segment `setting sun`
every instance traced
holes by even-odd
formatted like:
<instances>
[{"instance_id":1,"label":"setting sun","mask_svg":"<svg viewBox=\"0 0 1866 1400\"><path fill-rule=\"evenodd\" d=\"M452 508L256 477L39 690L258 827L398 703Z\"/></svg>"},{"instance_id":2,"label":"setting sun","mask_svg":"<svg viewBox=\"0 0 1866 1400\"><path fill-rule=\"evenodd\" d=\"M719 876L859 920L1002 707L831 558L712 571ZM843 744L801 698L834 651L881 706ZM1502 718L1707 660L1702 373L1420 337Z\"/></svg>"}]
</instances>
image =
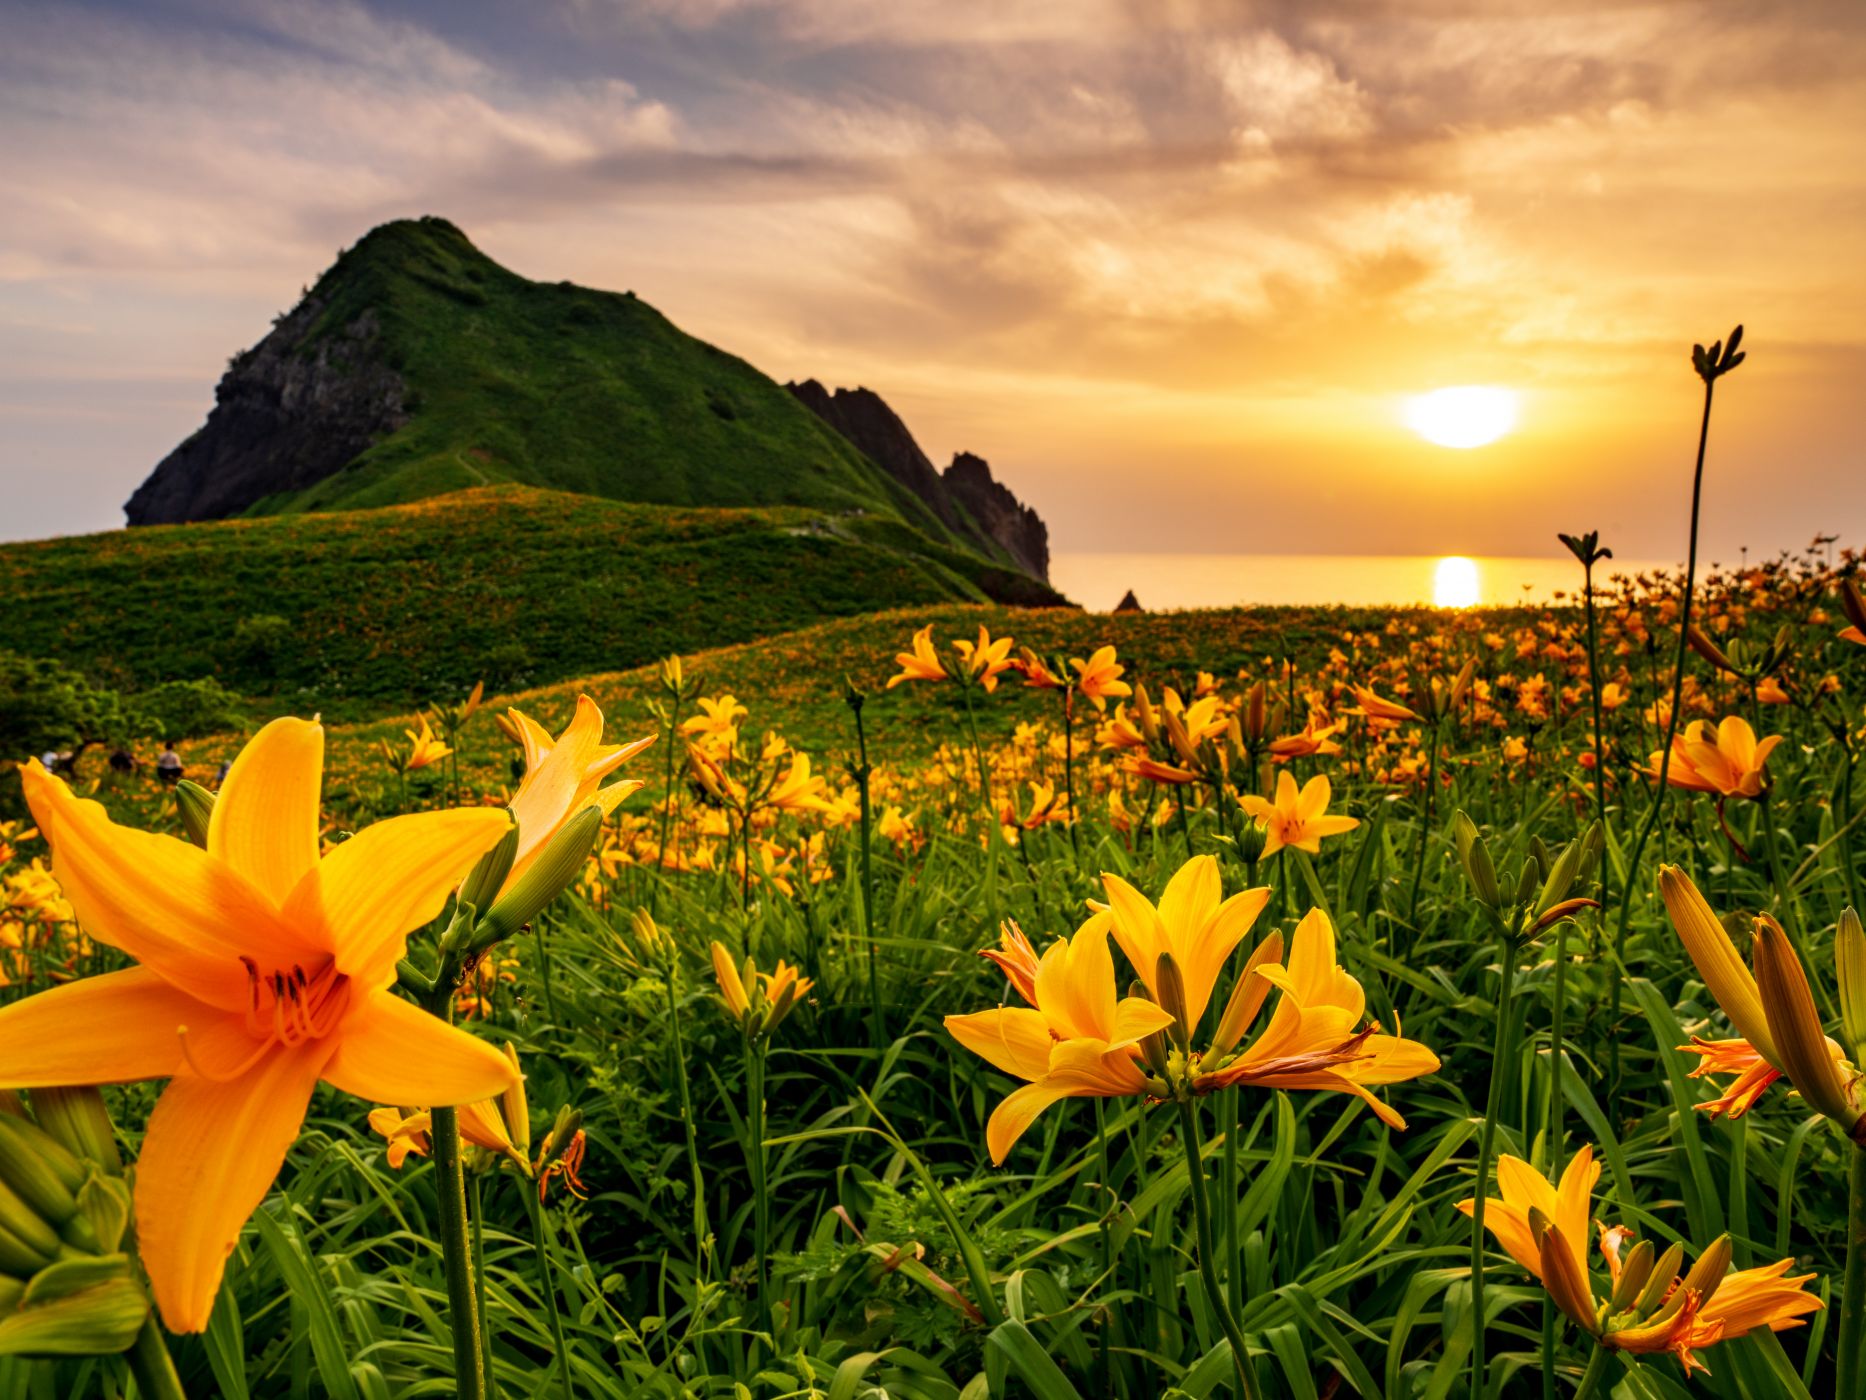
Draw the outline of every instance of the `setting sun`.
<instances>
[{"instance_id":1,"label":"setting sun","mask_svg":"<svg viewBox=\"0 0 1866 1400\"><path fill-rule=\"evenodd\" d=\"M1512 390L1487 386L1461 386L1444 388L1409 398L1405 406L1406 423L1425 440L1447 448L1468 449L1484 446L1499 440L1516 426L1519 396Z\"/></svg>"},{"instance_id":2,"label":"setting sun","mask_svg":"<svg viewBox=\"0 0 1866 1400\"><path fill-rule=\"evenodd\" d=\"M1460 556L1451 556L1440 559L1435 570L1433 596L1435 606L1446 608L1461 608L1473 606L1480 600L1480 579L1478 567L1471 558Z\"/></svg>"}]
</instances>

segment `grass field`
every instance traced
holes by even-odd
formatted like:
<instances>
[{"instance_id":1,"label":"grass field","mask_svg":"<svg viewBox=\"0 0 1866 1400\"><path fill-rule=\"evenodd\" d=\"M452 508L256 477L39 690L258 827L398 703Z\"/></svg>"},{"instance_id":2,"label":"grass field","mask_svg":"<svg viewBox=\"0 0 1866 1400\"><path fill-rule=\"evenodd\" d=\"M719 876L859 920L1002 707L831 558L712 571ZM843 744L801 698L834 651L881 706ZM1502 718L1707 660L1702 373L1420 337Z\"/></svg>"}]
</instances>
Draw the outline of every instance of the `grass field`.
<instances>
[{"instance_id":1,"label":"grass field","mask_svg":"<svg viewBox=\"0 0 1866 1400\"><path fill-rule=\"evenodd\" d=\"M562 735L581 692L603 710L606 742L656 738L616 772L641 781L565 870L571 889L481 955L417 930L400 992L520 1057L528 1107L493 1110L515 1149L467 1148L456 1213L444 1122L401 1118L425 1106L320 1089L242 1231L200 1334L167 1338L188 1395L444 1395L481 1367L501 1395L1150 1396L1572 1396L1832 1397L1852 1360L1846 1292L1860 983L1836 977L1834 945L1863 880L1856 767L1866 650L1849 637L1838 575L1785 563L1698 581L1694 614L1715 646L1684 653L1679 723L1737 718L1781 740L1760 761L1732 739L1721 768L1695 736L1666 765L1729 793L1652 782L1675 681L1677 578L1599 598L1597 664L1580 604L1505 613L1268 611L1117 617L937 604L842 620L685 658L678 693L652 665L509 695L460 720L468 672L429 692L429 723L458 753L404 773L413 713L331 728L320 818L328 842L397 813L503 801L526 768L493 716L515 706ZM1008 1148L990 1126L1024 1063L989 1040L1038 1015L1088 1045L1097 964L1036 985L1037 1010L979 953L1015 920L1038 950L1078 929L1114 874L1153 901L1192 858L1228 893L1267 891L1236 956L1213 963L1191 925L1166 969L1144 966L1145 914L1115 900L1114 976L1205 1046L1234 990L1268 999L1228 1084L1222 1043L1197 1061L1174 1050L1174 1032L1095 1054L1089 1080L1032 1068L1059 1095ZM45 838L15 829L5 837L9 1000L123 965L121 916L94 902L88 929L44 881ZM983 626L1049 658L1113 645L1137 696L1040 688L1010 669L987 694L951 645ZM1589 1205L1529 1218L1474 1258L1466 1202L1506 1155L1524 1159L1487 1215L1508 1225L1530 1172L1556 1173L1587 1149L1600 1172ZM1698 924L1688 945L1657 893L1661 863L1673 863L1732 924L1746 966L1755 914L1778 918L1792 944L1756 936L1766 1030ZM1697 1076L1692 1037L1768 1037L1784 1078L1740 1116L1708 1113L1729 1075ZM1588 1217L1709 1264L1620 1303ZM119 1394L125 1361L3 1359L0 1392L33 1396ZM1333 784L1316 850L1265 848L1297 813L1256 806L1284 775ZM1780 948L1799 949L1837 1063L1797 1052ZM154 782L104 779L97 793L127 823L184 829ZM108 1091L124 1157L151 1163L153 1084ZM1546 1291L1514 1256L1540 1228L1582 1277ZM770 973L729 1013L710 948ZM885 686L925 625L946 678ZM872 813L863 821L845 677L861 690ZM1272 988L1244 968L1276 930L1291 979ZM1343 981L1316 977L1320 908L1334 931ZM207 781L240 739L191 747L191 776ZM1180 1012L1179 980L1212 988L1211 1010ZM144 1246L160 1299L168 1265L160 1235ZM1268 1060L1275 1036L1321 1060ZM1785 1260L1793 1283L1739 1273ZM1479 1257L1485 1329L1473 1327Z\"/></svg>"}]
</instances>

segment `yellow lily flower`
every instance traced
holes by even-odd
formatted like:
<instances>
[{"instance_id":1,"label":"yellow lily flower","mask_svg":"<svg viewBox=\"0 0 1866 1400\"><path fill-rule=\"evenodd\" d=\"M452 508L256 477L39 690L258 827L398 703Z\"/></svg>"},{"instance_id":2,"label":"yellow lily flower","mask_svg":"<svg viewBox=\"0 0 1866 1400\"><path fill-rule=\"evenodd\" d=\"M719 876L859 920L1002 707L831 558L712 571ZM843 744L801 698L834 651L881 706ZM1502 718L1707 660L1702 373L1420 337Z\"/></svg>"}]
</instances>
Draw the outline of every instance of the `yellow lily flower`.
<instances>
[{"instance_id":1,"label":"yellow lily flower","mask_svg":"<svg viewBox=\"0 0 1866 1400\"><path fill-rule=\"evenodd\" d=\"M1318 855L1323 837L1350 832L1360 824L1357 819L1325 814L1333 791L1326 775L1313 776L1299 791L1293 778L1287 770L1279 772L1275 802L1253 794L1241 797L1241 805L1269 834L1262 855L1267 858L1287 846Z\"/></svg>"},{"instance_id":2,"label":"yellow lily flower","mask_svg":"<svg viewBox=\"0 0 1866 1400\"><path fill-rule=\"evenodd\" d=\"M1147 738L1127 715L1125 705L1118 704L1114 716L1102 723L1097 732L1097 742L1101 747L1119 750L1143 750L1147 744Z\"/></svg>"},{"instance_id":3,"label":"yellow lily flower","mask_svg":"<svg viewBox=\"0 0 1866 1400\"><path fill-rule=\"evenodd\" d=\"M1298 733L1273 740L1268 747L1268 751L1274 759L1285 761L1302 757L1335 755L1341 753L1341 745L1332 738L1344 727L1340 721L1329 721L1326 716L1311 714L1303 730Z\"/></svg>"},{"instance_id":4,"label":"yellow lily flower","mask_svg":"<svg viewBox=\"0 0 1866 1400\"><path fill-rule=\"evenodd\" d=\"M1706 720L1692 720L1683 734L1674 739L1671 760L1665 771L1668 785L1725 796L1758 797L1762 791L1766 760L1783 739L1778 734L1758 741L1750 724L1739 716L1729 716L1713 730ZM1662 755L1657 750L1650 756L1648 772L1657 774Z\"/></svg>"},{"instance_id":5,"label":"yellow lily flower","mask_svg":"<svg viewBox=\"0 0 1866 1400\"><path fill-rule=\"evenodd\" d=\"M603 787L603 780L655 741L652 735L625 744L606 746L601 743L604 725L602 710L586 695L579 695L573 719L555 739L541 726L515 708L508 712L519 733L528 772L508 805L519 831L517 854L504 886L509 887L522 876L560 828L589 805L597 805L607 817L621 801L644 786L640 780L626 780Z\"/></svg>"},{"instance_id":6,"label":"yellow lily flower","mask_svg":"<svg viewBox=\"0 0 1866 1400\"><path fill-rule=\"evenodd\" d=\"M736 746L741 722L749 717L750 710L729 693L724 693L716 697L699 697L696 702L699 712L682 721L680 727L681 734L702 736L702 740L716 740L727 749Z\"/></svg>"},{"instance_id":7,"label":"yellow lily flower","mask_svg":"<svg viewBox=\"0 0 1866 1400\"><path fill-rule=\"evenodd\" d=\"M1620 1226L1599 1231L1599 1247L1609 1269L1608 1297L1597 1297L1586 1261L1585 1246L1592 1222L1591 1195L1600 1172L1590 1147L1583 1147L1562 1172L1558 1186L1521 1159L1504 1155L1496 1165L1500 1196L1486 1199L1485 1226L1510 1256L1540 1281L1565 1314L1604 1347L1636 1354L1673 1353L1687 1372L1707 1369L1696 1352L1763 1327L1776 1331L1803 1325L1802 1319L1825 1305L1805 1288L1815 1274L1785 1277L1792 1259L1763 1267L1731 1271L1728 1235L1714 1242L1680 1279L1683 1249L1675 1244L1659 1258L1649 1244L1637 1244L1630 1258L1621 1257L1631 1233ZM1467 1216L1473 1213L1475 1201L1467 1199L1457 1206Z\"/></svg>"},{"instance_id":8,"label":"yellow lily flower","mask_svg":"<svg viewBox=\"0 0 1866 1400\"><path fill-rule=\"evenodd\" d=\"M1178 966L1185 985L1188 1035L1195 1035L1224 965L1269 902L1272 890L1262 886L1225 898L1217 860L1208 854L1190 858L1169 881L1157 906L1119 875L1104 873L1102 878L1113 919L1112 933L1135 971L1157 1001L1161 997L1156 978L1160 955L1170 952Z\"/></svg>"},{"instance_id":9,"label":"yellow lily flower","mask_svg":"<svg viewBox=\"0 0 1866 1400\"><path fill-rule=\"evenodd\" d=\"M980 956L990 961L1004 973L1013 988L1027 1004L1036 1005L1036 976L1039 960L1029 940L1015 921L1007 920L1001 927L999 949L981 949Z\"/></svg>"},{"instance_id":10,"label":"yellow lily flower","mask_svg":"<svg viewBox=\"0 0 1866 1400\"><path fill-rule=\"evenodd\" d=\"M1146 780L1171 785L1183 785L1197 781L1198 775L1188 769L1160 762L1147 755L1133 755L1123 762L1125 772Z\"/></svg>"},{"instance_id":11,"label":"yellow lily flower","mask_svg":"<svg viewBox=\"0 0 1866 1400\"><path fill-rule=\"evenodd\" d=\"M825 811L832 805L823 795L827 786L825 779L811 776L811 766L808 757L801 753L794 753L787 773L771 787L760 805L794 812Z\"/></svg>"},{"instance_id":12,"label":"yellow lily flower","mask_svg":"<svg viewBox=\"0 0 1866 1400\"><path fill-rule=\"evenodd\" d=\"M897 654L896 661L902 668L901 672L888 680L886 688L891 689L905 681L938 681L947 679L947 673L932 643L932 624L914 633L911 651Z\"/></svg>"},{"instance_id":13,"label":"yellow lily flower","mask_svg":"<svg viewBox=\"0 0 1866 1400\"><path fill-rule=\"evenodd\" d=\"M433 918L476 859L501 839L510 821L496 809L467 809L400 816L375 823L320 858L318 832L324 730L316 723L280 718L263 728L236 757L212 810L205 851L179 838L122 827L33 762L21 772L28 802L53 849L54 872L90 937L126 952L139 965L67 984L0 1009L0 1082L13 1089L169 1079L150 1119L135 1179L140 1248L162 1316L172 1331L202 1331L243 1224L272 1185L319 1080L373 1102L455 1104L495 1096L516 1074L500 1052L389 993L408 932Z\"/></svg>"},{"instance_id":14,"label":"yellow lily flower","mask_svg":"<svg viewBox=\"0 0 1866 1400\"><path fill-rule=\"evenodd\" d=\"M1005 1073L1028 1082L999 1103L987 1124L987 1146L994 1164L1001 1164L1017 1140L1043 1110L1064 1097L1121 1097L1145 1093L1148 1081L1135 1048L1143 1038L1170 1025L1170 1015L1142 997L1117 997L1112 957L1107 946L1110 917L1105 911L1089 918L1071 938L1054 941L1036 966L1031 1007L1002 1007L976 1013L946 1016L944 1024L955 1039Z\"/></svg>"},{"instance_id":15,"label":"yellow lily flower","mask_svg":"<svg viewBox=\"0 0 1866 1400\"><path fill-rule=\"evenodd\" d=\"M1097 710L1105 710L1107 699L1125 697L1131 694L1131 687L1119 679L1127 669L1117 662L1116 647L1105 645L1096 650L1086 661L1071 657L1069 664L1076 672L1076 689L1096 705Z\"/></svg>"},{"instance_id":16,"label":"yellow lily flower","mask_svg":"<svg viewBox=\"0 0 1866 1400\"><path fill-rule=\"evenodd\" d=\"M1676 866L1662 865L1659 888L1672 924L1708 989L1741 1038L1721 1040L1695 1039L1685 1048L1701 1056L1693 1077L1731 1073L1738 1077L1724 1094L1702 1107L1714 1116L1742 1117L1775 1080L1786 1076L1811 1108L1831 1118L1854 1138L1866 1140L1866 1119L1843 1048L1824 1033L1804 971L1781 926L1767 914L1755 919L1753 956L1757 973L1752 977L1723 926L1688 876Z\"/></svg>"},{"instance_id":17,"label":"yellow lily flower","mask_svg":"<svg viewBox=\"0 0 1866 1400\"><path fill-rule=\"evenodd\" d=\"M1014 640L1008 637L993 640L985 626L981 624L976 644L962 639L953 642L953 648L958 655L968 678L988 693L996 689L999 675L1013 666L1010 655Z\"/></svg>"},{"instance_id":18,"label":"yellow lily flower","mask_svg":"<svg viewBox=\"0 0 1866 1400\"><path fill-rule=\"evenodd\" d=\"M1282 991L1269 1025L1236 1059L1194 1076L1195 1090L1208 1081L1212 1088L1243 1084L1272 1088L1349 1092L1362 1099L1386 1125L1402 1130L1407 1126L1403 1117L1366 1087L1402 1082L1437 1072L1441 1060L1423 1044L1380 1032L1376 1024L1362 1028L1366 999L1360 982L1338 964L1335 929L1325 912L1312 908L1292 934L1287 964L1267 962L1254 968L1259 978Z\"/></svg>"},{"instance_id":19,"label":"yellow lily flower","mask_svg":"<svg viewBox=\"0 0 1866 1400\"><path fill-rule=\"evenodd\" d=\"M1380 696L1369 687L1353 686L1352 691L1360 708L1368 719L1388 722L1419 721L1424 718L1410 708Z\"/></svg>"},{"instance_id":20,"label":"yellow lily flower","mask_svg":"<svg viewBox=\"0 0 1866 1400\"><path fill-rule=\"evenodd\" d=\"M814 987L813 980L802 976L797 968L780 959L770 973L761 972L748 956L742 966L735 964L725 946L716 940L711 945L710 954L718 986L729 1016L753 1037L769 1034Z\"/></svg>"},{"instance_id":21,"label":"yellow lily flower","mask_svg":"<svg viewBox=\"0 0 1866 1400\"><path fill-rule=\"evenodd\" d=\"M405 761L405 768L409 771L416 771L444 758L453 752L450 747L436 739L432 733L426 712L418 715L419 731L412 729L404 731L411 744L410 752Z\"/></svg>"}]
</instances>

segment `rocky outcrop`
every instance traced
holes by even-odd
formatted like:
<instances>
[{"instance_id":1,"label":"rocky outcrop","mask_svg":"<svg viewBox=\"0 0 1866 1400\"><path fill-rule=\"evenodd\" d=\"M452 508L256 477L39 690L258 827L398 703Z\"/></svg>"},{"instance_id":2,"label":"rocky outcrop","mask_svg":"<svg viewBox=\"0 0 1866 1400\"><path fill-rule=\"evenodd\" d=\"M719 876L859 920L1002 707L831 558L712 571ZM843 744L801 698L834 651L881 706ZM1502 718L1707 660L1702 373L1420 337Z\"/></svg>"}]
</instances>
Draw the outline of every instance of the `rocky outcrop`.
<instances>
[{"instance_id":1,"label":"rocky outcrop","mask_svg":"<svg viewBox=\"0 0 1866 1400\"><path fill-rule=\"evenodd\" d=\"M375 442L408 422L406 384L375 352L380 329L375 311L365 310L344 326L319 329L327 304L314 294L303 299L259 344L235 357L216 388L216 403L204 425L162 460L125 505L130 526L219 518L238 514L270 495L303 489L340 471Z\"/></svg>"},{"instance_id":2,"label":"rocky outcrop","mask_svg":"<svg viewBox=\"0 0 1866 1400\"><path fill-rule=\"evenodd\" d=\"M1005 549L1020 565L1035 576L1047 580L1049 557L1046 526L1033 508L1023 505L1009 488L994 479L987 461L969 452L959 452L943 473L942 481L953 504L965 513L985 536Z\"/></svg>"},{"instance_id":3,"label":"rocky outcrop","mask_svg":"<svg viewBox=\"0 0 1866 1400\"><path fill-rule=\"evenodd\" d=\"M1140 613L1144 611L1133 590L1128 589L1112 611L1117 614Z\"/></svg>"},{"instance_id":4,"label":"rocky outcrop","mask_svg":"<svg viewBox=\"0 0 1866 1400\"><path fill-rule=\"evenodd\" d=\"M829 390L813 379L786 386L804 405L929 506L951 530L1007 558L1035 577L1047 581L1049 556L1046 526L1034 509L1022 504L1010 489L994 479L987 461L969 452L958 453L943 473L937 470L898 415L877 394L865 388Z\"/></svg>"}]
</instances>

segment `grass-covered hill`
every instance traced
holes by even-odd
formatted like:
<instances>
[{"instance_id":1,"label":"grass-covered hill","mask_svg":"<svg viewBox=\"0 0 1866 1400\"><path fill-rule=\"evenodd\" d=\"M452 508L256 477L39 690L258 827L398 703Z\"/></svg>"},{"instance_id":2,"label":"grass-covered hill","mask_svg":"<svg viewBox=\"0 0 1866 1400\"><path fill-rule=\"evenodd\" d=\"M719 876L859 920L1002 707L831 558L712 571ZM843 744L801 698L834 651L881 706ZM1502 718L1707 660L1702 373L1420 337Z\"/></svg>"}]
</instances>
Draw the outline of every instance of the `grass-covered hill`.
<instances>
[{"instance_id":1,"label":"grass-covered hill","mask_svg":"<svg viewBox=\"0 0 1866 1400\"><path fill-rule=\"evenodd\" d=\"M798 506L901 520L940 546L964 550L1016 571L1010 556L959 514L941 515L775 382L746 362L686 334L637 296L527 279L485 256L451 222L425 218L385 223L344 252L260 343L232 359L208 422L161 463L125 507L133 524L386 506L506 481L630 502L694 507Z\"/></svg>"},{"instance_id":2,"label":"grass-covered hill","mask_svg":"<svg viewBox=\"0 0 1866 1400\"><path fill-rule=\"evenodd\" d=\"M460 492L396 507L166 526L0 546L8 607L2 649L57 660L129 693L169 680L210 676L255 701L255 712L291 711L353 718L423 703L484 679L492 689L510 690L641 665L669 652L740 642L874 609L984 600L994 570L969 553L937 545L893 516L788 507L725 509L648 506L507 485Z\"/></svg>"}]
</instances>

